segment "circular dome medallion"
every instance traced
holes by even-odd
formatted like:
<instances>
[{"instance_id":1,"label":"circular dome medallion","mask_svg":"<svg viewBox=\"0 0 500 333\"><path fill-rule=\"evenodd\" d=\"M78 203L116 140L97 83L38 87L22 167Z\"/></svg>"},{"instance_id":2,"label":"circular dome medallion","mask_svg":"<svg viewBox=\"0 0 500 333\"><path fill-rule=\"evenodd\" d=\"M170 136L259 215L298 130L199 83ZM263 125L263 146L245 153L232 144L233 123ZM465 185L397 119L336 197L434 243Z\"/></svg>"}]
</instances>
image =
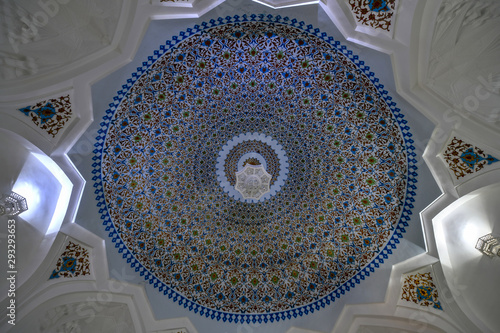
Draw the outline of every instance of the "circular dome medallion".
<instances>
[{"instance_id":1,"label":"circular dome medallion","mask_svg":"<svg viewBox=\"0 0 500 333\"><path fill-rule=\"evenodd\" d=\"M258 200L265 194L269 192L269 186L272 176L268 174L262 165L249 165L244 166L244 169L236 173L237 182L234 188L243 195L243 198L249 198Z\"/></svg>"},{"instance_id":2,"label":"circular dome medallion","mask_svg":"<svg viewBox=\"0 0 500 333\"><path fill-rule=\"evenodd\" d=\"M273 16L244 16L222 19L195 27L163 46L133 75L107 112L96 145L95 186L106 229L124 257L142 275L166 295L185 307L207 317L232 321L273 321L312 312L335 300L373 271L394 248L409 218L416 173L409 129L398 109L366 66L336 41L301 22ZM226 170L256 160L267 164L266 168L278 189L264 200L248 202L234 198L227 186L234 186Z\"/></svg>"},{"instance_id":3,"label":"circular dome medallion","mask_svg":"<svg viewBox=\"0 0 500 333\"><path fill-rule=\"evenodd\" d=\"M288 159L281 145L275 140L270 137L263 134L253 133L245 133L237 136L228 141L224 146L217 159L216 169L217 177L222 187L232 198L245 202L256 202L266 200L277 193L284 184L286 180L288 172ZM236 174L244 168L246 163L252 159L256 160L271 176L270 185L270 190L257 198L244 197L242 193L236 189Z\"/></svg>"}]
</instances>

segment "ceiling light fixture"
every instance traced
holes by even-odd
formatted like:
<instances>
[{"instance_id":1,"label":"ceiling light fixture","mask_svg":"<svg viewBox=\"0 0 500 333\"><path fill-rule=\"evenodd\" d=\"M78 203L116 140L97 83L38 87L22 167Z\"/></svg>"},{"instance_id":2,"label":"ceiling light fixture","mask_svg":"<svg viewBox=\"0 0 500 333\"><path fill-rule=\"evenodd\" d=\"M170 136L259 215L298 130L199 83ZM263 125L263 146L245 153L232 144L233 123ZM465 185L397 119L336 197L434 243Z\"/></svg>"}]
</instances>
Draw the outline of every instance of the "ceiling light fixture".
<instances>
[{"instance_id":1,"label":"ceiling light fixture","mask_svg":"<svg viewBox=\"0 0 500 333\"><path fill-rule=\"evenodd\" d=\"M476 249L485 254L491 257L500 256L500 237L494 237L491 233L486 235L479 238L476 245Z\"/></svg>"},{"instance_id":2,"label":"ceiling light fixture","mask_svg":"<svg viewBox=\"0 0 500 333\"><path fill-rule=\"evenodd\" d=\"M15 216L29 209L28 207L26 199L20 195L12 191L8 196L4 194L0 200L0 215L4 215Z\"/></svg>"}]
</instances>

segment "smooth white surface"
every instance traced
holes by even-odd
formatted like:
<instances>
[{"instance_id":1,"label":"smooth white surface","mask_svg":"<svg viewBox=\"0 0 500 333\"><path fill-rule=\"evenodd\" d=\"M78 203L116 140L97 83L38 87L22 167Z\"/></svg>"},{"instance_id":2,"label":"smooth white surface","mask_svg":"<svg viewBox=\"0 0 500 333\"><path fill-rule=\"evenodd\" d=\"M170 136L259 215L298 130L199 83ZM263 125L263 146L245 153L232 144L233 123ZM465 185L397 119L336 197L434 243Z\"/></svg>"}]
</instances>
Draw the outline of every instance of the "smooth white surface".
<instances>
[{"instance_id":1,"label":"smooth white surface","mask_svg":"<svg viewBox=\"0 0 500 333\"><path fill-rule=\"evenodd\" d=\"M4 130L0 130L0 159L2 163L2 171L0 175L0 187L1 193L10 193L10 189L27 199L28 210L15 217L16 223L16 268L18 272L17 286L21 286L32 274L48 252L53 240L63 221L68 207L69 197L73 186L62 170L54 162L26 140L11 132ZM7 281L3 278L0 282L0 291L7 290ZM0 263L0 269L7 271L7 261L3 259ZM1 223L0 229L2 233L6 233L6 223ZM0 246L5 247L6 240L0 238ZM8 220L8 216L2 216L0 220Z\"/></svg>"},{"instance_id":2,"label":"smooth white surface","mask_svg":"<svg viewBox=\"0 0 500 333\"><path fill-rule=\"evenodd\" d=\"M445 209L433 219L438 253L446 280L459 306L471 319L479 327L486 331L497 332L500 327L500 318L498 314L498 299L500 299L500 290L498 286L498 279L500 275L500 257L492 258L480 253L475 247L478 238L488 233L495 235L500 235L500 206L497 201L500 196L500 182L463 196Z\"/></svg>"},{"instance_id":3,"label":"smooth white surface","mask_svg":"<svg viewBox=\"0 0 500 333\"><path fill-rule=\"evenodd\" d=\"M13 191L22 195L26 198L29 203L27 211L18 215L34 226L40 226L39 230L45 234L56 232L60 229L67 210L73 185L69 179L54 161L47 156L41 153L32 153L28 158L13 187ZM49 225L40 225L49 218Z\"/></svg>"}]
</instances>

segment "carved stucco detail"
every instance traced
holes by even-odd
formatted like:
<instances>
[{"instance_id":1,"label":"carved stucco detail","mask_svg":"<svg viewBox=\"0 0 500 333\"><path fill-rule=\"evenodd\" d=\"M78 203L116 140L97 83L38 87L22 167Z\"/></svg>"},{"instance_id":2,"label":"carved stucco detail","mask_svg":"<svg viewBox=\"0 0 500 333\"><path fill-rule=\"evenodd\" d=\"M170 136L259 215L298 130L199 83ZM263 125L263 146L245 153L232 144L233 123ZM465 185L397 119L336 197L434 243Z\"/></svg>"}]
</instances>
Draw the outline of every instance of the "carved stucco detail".
<instances>
[{"instance_id":1,"label":"carved stucco detail","mask_svg":"<svg viewBox=\"0 0 500 333\"><path fill-rule=\"evenodd\" d=\"M430 51L429 65L427 71L426 85L452 106L463 113L475 115L489 122L498 121L500 114L500 63L497 58L500 53L500 35L497 30L500 25L500 2L493 0L470 1L466 0L447 0L442 3L437 18Z\"/></svg>"},{"instance_id":2,"label":"carved stucco detail","mask_svg":"<svg viewBox=\"0 0 500 333\"><path fill-rule=\"evenodd\" d=\"M43 333L48 332L58 332L62 333L79 332L122 332L130 333L134 332L134 326L128 306L124 304L114 302L98 303L89 300L96 299L89 296L86 302L79 302L61 305L48 310L45 315L39 322L39 332Z\"/></svg>"},{"instance_id":3,"label":"carved stucco detail","mask_svg":"<svg viewBox=\"0 0 500 333\"><path fill-rule=\"evenodd\" d=\"M3 29L0 30L0 81L6 81L44 73L49 73L65 65L73 63L110 45L114 35L119 19L123 2L118 0L101 1L97 0L63 2L59 1L21 1L5 0L0 7L0 19Z\"/></svg>"}]
</instances>

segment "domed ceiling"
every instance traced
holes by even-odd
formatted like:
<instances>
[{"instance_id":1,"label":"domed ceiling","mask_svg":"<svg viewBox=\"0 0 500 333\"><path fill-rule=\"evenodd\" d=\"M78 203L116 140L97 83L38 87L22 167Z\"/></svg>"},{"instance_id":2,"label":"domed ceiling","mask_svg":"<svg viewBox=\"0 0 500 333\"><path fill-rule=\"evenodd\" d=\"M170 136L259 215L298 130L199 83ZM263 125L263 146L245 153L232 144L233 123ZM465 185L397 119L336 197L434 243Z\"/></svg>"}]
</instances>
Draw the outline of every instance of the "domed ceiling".
<instances>
[{"instance_id":1,"label":"domed ceiling","mask_svg":"<svg viewBox=\"0 0 500 333\"><path fill-rule=\"evenodd\" d=\"M368 67L342 45L317 29L287 18L254 15L214 20L186 30L158 49L127 81L106 112L96 146L94 168L96 193L106 228L125 260L161 292L184 307L204 316L231 321L275 321L319 310L365 279L391 252L403 232L411 213L416 177L411 133L402 115ZM261 169L271 176L268 191L249 199L237 190L237 173L250 166ZM262 179L251 178L256 190Z\"/></svg>"}]
</instances>

